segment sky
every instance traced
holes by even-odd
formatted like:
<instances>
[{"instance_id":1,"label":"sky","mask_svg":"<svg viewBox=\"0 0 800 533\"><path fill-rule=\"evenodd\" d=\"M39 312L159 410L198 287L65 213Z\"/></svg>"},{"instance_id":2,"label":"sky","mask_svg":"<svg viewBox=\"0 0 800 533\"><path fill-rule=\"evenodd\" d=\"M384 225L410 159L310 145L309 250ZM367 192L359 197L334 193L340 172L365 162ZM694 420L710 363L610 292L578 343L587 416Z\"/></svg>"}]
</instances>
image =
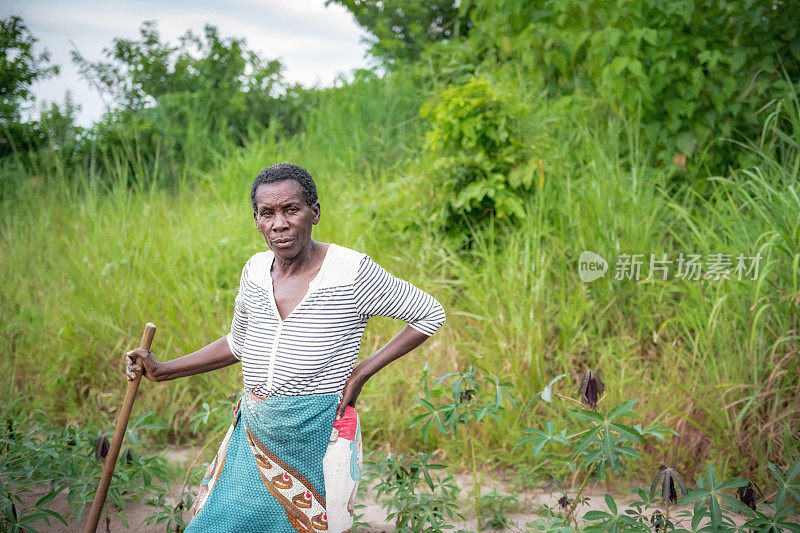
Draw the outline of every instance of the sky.
<instances>
[{"instance_id":1,"label":"sky","mask_svg":"<svg viewBox=\"0 0 800 533\"><path fill-rule=\"evenodd\" d=\"M219 27L221 37L245 38L249 47L268 59L279 58L285 66L284 77L290 82L299 82L306 86L331 86L337 76L368 65L365 46L361 41L364 33L347 10L337 5L325 6L324 0L161 0L1 0L0 17L20 16L38 42L36 50L49 49L52 62L61 66L60 76L34 84L33 90L38 100L63 102L68 89L74 100L82 108L78 115L78 124L86 126L101 116L108 103L82 79L71 61L70 51L74 48L90 61L103 60L103 49L110 46L114 37L136 39L142 22L148 20L157 21L162 40L173 42L189 28L199 34L207 22Z\"/></svg>"}]
</instances>

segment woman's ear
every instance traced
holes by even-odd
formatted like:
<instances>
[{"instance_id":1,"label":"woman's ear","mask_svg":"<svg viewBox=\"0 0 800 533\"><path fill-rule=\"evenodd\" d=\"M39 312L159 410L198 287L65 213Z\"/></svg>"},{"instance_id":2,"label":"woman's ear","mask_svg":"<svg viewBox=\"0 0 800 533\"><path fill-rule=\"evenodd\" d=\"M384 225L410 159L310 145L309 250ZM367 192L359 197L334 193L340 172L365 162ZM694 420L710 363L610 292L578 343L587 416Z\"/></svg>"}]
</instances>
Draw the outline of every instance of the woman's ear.
<instances>
[{"instance_id":1,"label":"woman's ear","mask_svg":"<svg viewBox=\"0 0 800 533\"><path fill-rule=\"evenodd\" d=\"M315 215L313 221L313 225L317 225L320 219L321 213L321 207L318 201L312 208L312 209L315 213Z\"/></svg>"}]
</instances>

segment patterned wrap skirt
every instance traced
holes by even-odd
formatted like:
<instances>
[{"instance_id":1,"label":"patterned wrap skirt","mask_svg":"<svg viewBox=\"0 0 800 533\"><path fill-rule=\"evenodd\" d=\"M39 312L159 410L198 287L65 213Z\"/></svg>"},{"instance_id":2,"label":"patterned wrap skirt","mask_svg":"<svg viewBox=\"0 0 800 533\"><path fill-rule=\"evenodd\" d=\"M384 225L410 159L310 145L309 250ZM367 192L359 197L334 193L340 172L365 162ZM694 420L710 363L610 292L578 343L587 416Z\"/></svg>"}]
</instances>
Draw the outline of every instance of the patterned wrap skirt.
<instances>
[{"instance_id":1,"label":"patterned wrap skirt","mask_svg":"<svg viewBox=\"0 0 800 533\"><path fill-rule=\"evenodd\" d=\"M353 507L362 468L362 450L359 419L355 410L348 405L341 420L334 420L338 401L338 395L315 395L261 398L247 391L234 410L233 421L214 459L208 468L191 512L193 517L185 531L189 533L211 532L340 533L351 530L353 522Z\"/></svg>"}]
</instances>

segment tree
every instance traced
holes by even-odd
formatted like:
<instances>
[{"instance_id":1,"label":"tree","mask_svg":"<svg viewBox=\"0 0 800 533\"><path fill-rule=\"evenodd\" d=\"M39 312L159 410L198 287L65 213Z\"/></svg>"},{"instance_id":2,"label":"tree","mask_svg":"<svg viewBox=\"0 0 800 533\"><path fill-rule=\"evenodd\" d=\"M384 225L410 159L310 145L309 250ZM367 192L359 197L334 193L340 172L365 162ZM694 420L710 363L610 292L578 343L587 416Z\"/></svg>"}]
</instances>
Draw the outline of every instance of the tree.
<instances>
[{"instance_id":1,"label":"tree","mask_svg":"<svg viewBox=\"0 0 800 533\"><path fill-rule=\"evenodd\" d=\"M0 157L8 155L20 141L24 134L25 129L21 123L21 113L26 104L30 104L35 100L30 86L35 82L58 74L60 68L56 65L49 65L50 55L46 49L37 54L33 49L37 39L33 37L22 19L16 15L0 20Z\"/></svg>"},{"instance_id":2,"label":"tree","mask_svg":"<svg viewBox=\"0 0 800 533\"><path fill-rule=\"evenodd\" d=\"M430 1L410 0L326 0L326 6L333 3L341 5L349 10L360 25L373 35L366 41L371 44L370 53L390 65L402 61L413 61L419 59L421 52L428 44L438 41L444 41L466 35L471 27L467 14L468 10L459 8L459 2L452 0L434 0Z\"/></svg>"},{"instance_id":3,"label":"tree","mask_svg":"<svg viewBox=\"0 0 800 533\"><path fill-rule=\"evenodd\" d=\"M277 60L268 60L248 48L244 39L221 36L216 26L207 24L200 34L188 30L175 42L162 40L155 21L147 21L141 25L137 39L114 38L101 61L91 62L73 50L72 56L83 77L102 94L110 98L111 109L93 126L89 134L93 149L106 153L125 154L131 167L130 177L141 173L147 168L176 180L189 168L202 168L214 155L214 151L241 145L249 136L274 123L283 131L290 131L296 122L294 105L282 76L282 64Z\"/></svg>"},{"instance_id":4,"label":"tree","mask_svg":"<svg viewBox=\"0 0 800 533\"><path fill-rule=\"evenodd\" d=\"M696 163L702 155L716 171L724 171L727 165L745 164L737 159L746 155L733 144L716 142L728 138L759 138L764 120L763 107L800 90L800 37L796 29L800 14L800 2L783 0L719 0L612 2L605 0L497 0L493 2L476 2L469 18L474 24L467 47L469 56L482 59L484 66L491 68L511 62L528 81L546 86L550 95L570 94L576 91L595 96L614 112L642 118L642 137L656 152L659 160L668 164L685 159ZM713 144L713 153L703 156L704 150Z\"/></svg>"},{"instance_id":5,"label":"tree","mask_svg":"<svg viewBox=\"0 0 800 533\"><path fill-rule=\"evenodd\" d=\"M217 106L219 112L229 115L232 108L244 104L248 94L266 97L273 96L282 88L282 64L277 60L264 60L255 52L247 49L245 40L236 38L222 38L216 26L206 25L201 36L188 31L180 38L177 46L161 41L155 21L146 21L140 26L140 40L114 39L111 47L104 50L108 61L90 62L76 51L72 51L73 59L82 75L102 93L109 95L116 103L129 110L138 110L155 104L169 95L190 94L201 96L205 101Z\"/></svg>"}]
</instances>

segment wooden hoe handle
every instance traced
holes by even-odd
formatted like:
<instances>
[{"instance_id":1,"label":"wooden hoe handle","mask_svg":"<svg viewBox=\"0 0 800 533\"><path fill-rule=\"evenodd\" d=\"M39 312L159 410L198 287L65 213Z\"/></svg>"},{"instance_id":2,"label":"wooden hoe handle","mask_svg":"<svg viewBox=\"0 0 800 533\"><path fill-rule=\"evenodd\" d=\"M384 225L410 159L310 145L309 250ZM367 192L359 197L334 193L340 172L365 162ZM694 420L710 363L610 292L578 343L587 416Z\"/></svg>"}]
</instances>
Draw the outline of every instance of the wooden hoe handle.
<instances>
[{"instance_id":1,"label":"wooden hoe handle","mask_svg":"<svg viewBox=\"0 0 800 533\"><path fill-rule=\"evenodd\" d=\"M137 372L134 380L128 382L126 393L120 413L115 428L109 451L104 461L101 478L85 528L83 533L95 533L111 481L118 456L127 427L133 405L141 379L141 372ZM149 351L156 331L156 326L148 322L145 327L141 341L140 348Z\"/></svg>"}]
</instances>

